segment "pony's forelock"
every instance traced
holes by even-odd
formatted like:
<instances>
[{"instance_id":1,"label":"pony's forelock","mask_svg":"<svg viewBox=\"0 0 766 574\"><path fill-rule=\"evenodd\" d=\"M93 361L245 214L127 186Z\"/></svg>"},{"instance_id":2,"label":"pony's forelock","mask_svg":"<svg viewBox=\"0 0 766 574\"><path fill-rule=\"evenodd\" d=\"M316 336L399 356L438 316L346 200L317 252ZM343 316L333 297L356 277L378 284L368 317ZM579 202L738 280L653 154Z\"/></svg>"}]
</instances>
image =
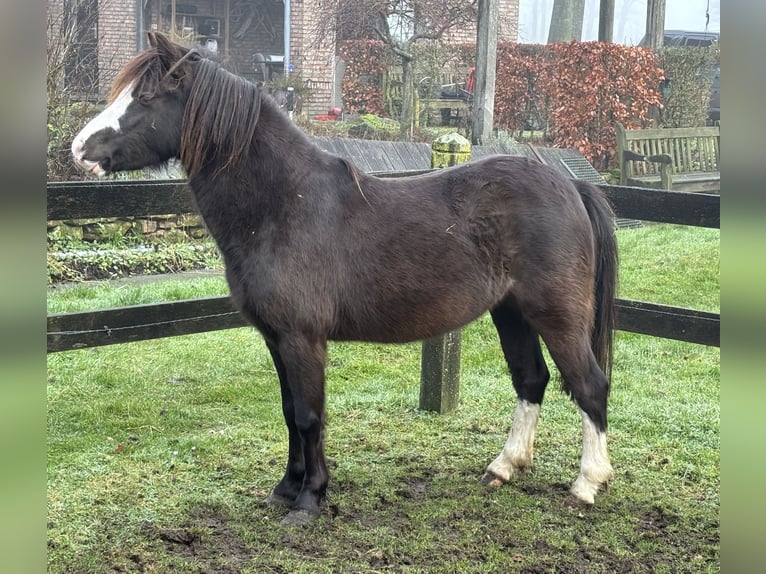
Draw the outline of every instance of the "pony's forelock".
<instances>
[{"instance_id":1,"label":"pony's forelock","mask_svg":"<svg viewBox=\"0 0 766 574\"><path fill-rule=\"evenodd\" d=\"M157 48L149 48L136 55L117 75L110 90L108 97L109 103L113 102L131 83L135 83L135 89L142 93L152 94L156 92L163 80L170 75L177 74L179 70L187 60L199 58L199 52L194 49L189 50L184 56L168 68Z\"/></svg>"},{"instance_id":2,"label":"pony's forelock","mask_svg":"<svg viewBox=\"0 0 766 574\"><path fill-rule=\"evenodd\" d=\"M117 75L112 85L108 98L109 103L113 102L131 83L135 82L140 90L144 91L151 85L155 90L165 73L159 54L156 49L152 48L139 53L131 60Z\"/></svg>"}]
</instances>

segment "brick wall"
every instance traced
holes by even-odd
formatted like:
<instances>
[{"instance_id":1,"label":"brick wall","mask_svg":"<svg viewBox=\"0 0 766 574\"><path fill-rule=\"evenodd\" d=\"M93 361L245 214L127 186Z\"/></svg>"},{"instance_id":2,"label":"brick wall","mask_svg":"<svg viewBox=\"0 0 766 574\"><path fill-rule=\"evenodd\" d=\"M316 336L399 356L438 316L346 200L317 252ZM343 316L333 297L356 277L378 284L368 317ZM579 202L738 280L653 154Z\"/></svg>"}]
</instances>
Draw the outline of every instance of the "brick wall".
<instances>
[{"instance_id":1,"label":"brick wall","mask_svg":"<svg viewBox=\"0 0 766 574\"><path fill-rule=\"evenodd\" d=\"M99 53L98 57L99 65L100 90L102 94L108 93L115 75L136 53L136 0L99 0Z\"/></svg>"},{"instance_id":2,"label":"brick wall","mask_svg":"<svg viewBox=\"0 0 766 574\"><path fill-rule=\"evenodd\" d=\"M303 105L303 111L311 116L324 113L340 101L337 92L339 69L333 38L327 38L323 44L317 44L315 29L329 11L326 0L291 0L291 62L304 80L310 80L313 94ZM283 55L283 3L271 0L252 0L252 18L240 14L240 22L231 22L228 64L235 71L250 79L255 79L254 53ZM103 95L107 92L115 75L136 52L137 3L144 0L99 0L99 54L100 90ZM516 41L518 33L519 0L499 0L500 6L499 40ZM167 28L167 17L161 26L159 10L164 10L170 0L154 0L145 14L143 25L145 30ZM210 15L221 18L221 28L224 24L223 0L183 0L184 4L196 5L199 16ZM462 30L451 32L445 40L452 43L475 42L475 25ZM60 10L65 0L48 0L49 11ZM219 42L219 51L225 50L222 38Z\"/></svg>"},{"instance_id":3,"label":"brick wall","mask_svg":"<svg viewBox=\"0 0 766 574\"><path fill-rule=\"evenodd\" d=\"M499 0L499 18L498 41L517 41L518 37L519 9L519 0ZM444 40L449 43L474 43L476 40L476 25L459 29L454 29L449 31Z\"/></svg>"},{"instance_id":4,"label":"brick wall","mask_svg":"<svg viewBox=\"0 0 766 574\"><path fill-rule=\"evenodd\" d=\"M317 42L316 31L317 23L326 17L328 9L321 0L313 1L293 0L291 6L291 57L296 70L309 85L312 94L303 104L303 113L311 117L321 114L326 114L329 108L333 107L335 98L334 87L336 83L335 73L337 62L335 54L334 38L328 38L322 43Z\"/></svg>"}]
</instances>

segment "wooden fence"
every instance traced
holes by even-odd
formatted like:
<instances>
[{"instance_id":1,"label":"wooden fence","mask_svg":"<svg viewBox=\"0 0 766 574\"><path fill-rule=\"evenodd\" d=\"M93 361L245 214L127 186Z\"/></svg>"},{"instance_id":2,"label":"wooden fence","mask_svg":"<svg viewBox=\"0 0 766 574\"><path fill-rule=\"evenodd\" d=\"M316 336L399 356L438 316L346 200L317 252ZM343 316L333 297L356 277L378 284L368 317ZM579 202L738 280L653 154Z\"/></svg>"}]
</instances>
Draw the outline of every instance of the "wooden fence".
<instances>
[{"instance_id":1,"label":"wooden fence","mask_svg":"<svg viewBox=\"0 0 766 574\"><path fill-rule=\"evenodd\" d=\"M55 314L47 316L47 352L55 352L246 326L245 320L234 309L228 296L115 308L85 312ZM47 220L158 215L197 212L192 196L184 181L98 181L50 183L47 188ZM698 194L616 186L601 186L611 200L619 217L720 229L720 199L718 195ZM626 331L719 347L720 314L643 302L619 299L618 304L618 329ZM396 178L397 173L379 174Z\"/></svg>"}]
</instances>

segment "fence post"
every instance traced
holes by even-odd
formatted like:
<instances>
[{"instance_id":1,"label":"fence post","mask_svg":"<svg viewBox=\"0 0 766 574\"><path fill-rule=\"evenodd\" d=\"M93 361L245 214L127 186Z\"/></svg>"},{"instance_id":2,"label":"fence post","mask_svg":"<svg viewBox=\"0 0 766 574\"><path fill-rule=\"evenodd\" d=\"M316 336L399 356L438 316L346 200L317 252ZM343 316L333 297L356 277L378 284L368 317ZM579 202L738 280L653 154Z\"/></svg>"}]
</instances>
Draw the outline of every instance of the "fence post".
<instances>
[{"instance_id":1,"label":"fence post","mask_svg":"<svg viewBox=\"0 0 766 574\"><path fill-rule=\"evenodd\" d=\"M459 330L423 341L422 345L421 364L420 409L437 412L441 414L451 411L457 407L459 396L459 384L461 341L461 334ZM469 161L471 154L471 144L467 139L457 133L451 133L439 137L432 143L432 168L446 167Z\"/></svg>"}]
</instances>

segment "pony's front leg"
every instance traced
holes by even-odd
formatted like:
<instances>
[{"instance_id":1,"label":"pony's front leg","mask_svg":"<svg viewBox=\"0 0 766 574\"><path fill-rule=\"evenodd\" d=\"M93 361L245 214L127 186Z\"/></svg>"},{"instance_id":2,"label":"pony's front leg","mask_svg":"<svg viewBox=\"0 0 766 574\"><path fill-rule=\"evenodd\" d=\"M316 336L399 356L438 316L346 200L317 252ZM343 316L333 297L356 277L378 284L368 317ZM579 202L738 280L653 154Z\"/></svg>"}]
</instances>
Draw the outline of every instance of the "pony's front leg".
<instances>
[{"instance_id":1,"label":"pony's front leg","mask_svg":"<svg viewBox=\"0 0 766 574\"><path fill-rule=\"evenodd\" d=\"M323 446L324 412L324 374L326 351L326 340L293 334L280 337L273 355L279 376L282 392L283 412L288 430L289 444L288 462L285 475L275 488L269 499L271 503L289 505L292 509L282 523L287 525L304 524L320 515L319 504L327 488L328 476Z\"/></svg>"},{"instance_id":2,"label":"pony's front leg","mask_svg":"<svg viewBox=\"0 0 766 574\"><path fill-rule=\"evenodd\" d=\"M267 346L270 352L279 379L283 414L288 431L288 459L284 476L273 490L265 502L271 505L292 507L299 494L303 484L305 471L302 441L295 422L294 407L292 394L288 385L286 371L276 343L267 340Z\"/></svg>"}]
</instances>

